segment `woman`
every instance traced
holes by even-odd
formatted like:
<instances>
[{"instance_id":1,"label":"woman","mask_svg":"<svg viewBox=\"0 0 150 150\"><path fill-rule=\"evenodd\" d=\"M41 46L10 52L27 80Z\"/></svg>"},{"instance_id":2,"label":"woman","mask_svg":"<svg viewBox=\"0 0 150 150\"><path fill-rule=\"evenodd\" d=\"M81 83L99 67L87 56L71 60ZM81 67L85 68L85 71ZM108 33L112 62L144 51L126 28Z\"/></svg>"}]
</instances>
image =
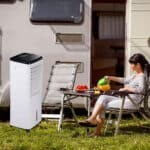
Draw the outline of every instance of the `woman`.
<instances>
[{"instance_id":1,"label":"woman","mask_svg":"<svg viewBox=\"0 0 150 150\"><path fill-rule=\"evenodd\" d=\"M123 91L136 92L140 93L144 92L145 78L144 73L145 65L150 63L146 60L146 58L141 54L137 53L130 57L129 61L131 69L134 71L134 74L130 77L126 79L126 78L117 77L113 76L106 76L107 79L110 80L124 84L124 88L119 89L119 91ZM93 111L91 115L87 120L83 122L79 122L79 123L81 126L92 127L96 126L96 128L95 132L90 135L94 137L101 135L101 129L105 119L105 110L110 102L118 100L117 101L117 103L121 105L121 101L118 97L106 95L101 95L98 99L94 107ZM139 95L135 94L132 94L130 95L135 102L138 103L140 102L141 98ZM130 105L133 105L131 101L127 99L126 98L124 106L127 105L130 107Z\"/></svg>"}]
</instances>

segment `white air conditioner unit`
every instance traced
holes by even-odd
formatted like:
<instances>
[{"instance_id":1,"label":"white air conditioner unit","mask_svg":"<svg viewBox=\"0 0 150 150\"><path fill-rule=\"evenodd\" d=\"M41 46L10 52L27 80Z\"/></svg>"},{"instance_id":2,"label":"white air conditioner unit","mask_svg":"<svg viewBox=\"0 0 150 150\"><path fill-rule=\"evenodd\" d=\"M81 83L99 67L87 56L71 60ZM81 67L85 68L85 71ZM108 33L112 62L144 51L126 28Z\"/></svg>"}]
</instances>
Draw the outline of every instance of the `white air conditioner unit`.
<instances>
[{"instance_id":1,"label":"white air conditioner unit","mask_svg":"<svg viewBox=\"0 0 150 150\"><path fill-rule=\"evenodd\" d=\"M21 128L29 130L41 121L41 113L42 93L42 57L34 54L23 53L16 56L10 58L10 125Z\"/></svg>"}]
</instances>

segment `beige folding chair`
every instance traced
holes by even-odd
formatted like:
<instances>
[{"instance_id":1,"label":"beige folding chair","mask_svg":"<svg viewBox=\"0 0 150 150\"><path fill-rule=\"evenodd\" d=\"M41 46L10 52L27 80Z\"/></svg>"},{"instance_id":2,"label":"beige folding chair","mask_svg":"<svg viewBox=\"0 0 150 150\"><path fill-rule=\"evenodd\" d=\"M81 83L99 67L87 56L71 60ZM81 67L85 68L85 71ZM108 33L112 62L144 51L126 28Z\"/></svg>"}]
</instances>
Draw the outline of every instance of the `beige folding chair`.
<instances>
[{"instance_id":1,"label":"beige folding chair","mask_svg":"<svg viewBox=\"0 0 150 150\"><path fill-rule=\"evenodd\" d=\"M106 123L106 128L105 126L104 135L106 132L109 124L111 124L112 120L111 121L112 114L117 114L118 116L117 120L115 124L116 126L114 135L117 135L119 131L119 127L122 116L122 114L131 114L131 115L136 122L137 120L140 125L140 123L137 118L135 114L136 113L138 112L146 121L150 124L150 90L150 65L147 65L145 71L145 76L146 80L145 87L145 92L141 95L143 95L141 100L140 103L136 104L132 99L130 94L134 94L130 92L128 92L112 91L111 95L117 95L123 100L119 102L121 103L120 104L117 102L113 101L109 103L106 112L110 113L109 114L108 119ZM129 108L128 103L128 102L126 101L131 101L132 103L132 107L131 104ZM136 93L140 95L142 93ZM127 100L125 99L126 97L128 98ZM143 109L144 111L144 112L142 111Z\"/></svg>"},{"instance_id":2,"label":"beige folding chair","mask_svg":"<svg viewBox=\"0 0 150 150\"><path fill-rule=\"evenodd\" d=\"M65 102L63 91L65 89L73 89L76 77L77 70L79 63L60 62L56 62L52 67L49 80L43 103L43 108L56 109L56 108L58 109L59 107L60 111L58 114L42 114L42 118L53 119L58 119L58 131L60 131L62 126L62 122L63 116L64 107L66 106L70 108L74 118L77 122L76 116L74 110L70 101Z\"/></svg>"}]
</instances>

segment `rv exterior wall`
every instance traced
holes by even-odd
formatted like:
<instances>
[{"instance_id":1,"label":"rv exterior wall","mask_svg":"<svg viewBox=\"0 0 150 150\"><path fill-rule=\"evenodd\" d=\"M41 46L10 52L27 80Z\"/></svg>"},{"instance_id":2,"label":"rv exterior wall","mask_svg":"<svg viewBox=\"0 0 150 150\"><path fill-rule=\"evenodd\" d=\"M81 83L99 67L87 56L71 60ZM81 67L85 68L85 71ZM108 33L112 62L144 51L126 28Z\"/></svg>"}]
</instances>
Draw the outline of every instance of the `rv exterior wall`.
<instances>
[{"instance_id":1,"label":"rv exterior wall","mask_svg":"<svg viewBox=\"0 0 150 150\"><path fill-rule=\"evenodd\" d=\"M128 58L134 53L141 53L145 55L148 60L150 60L150 22L150 1L148 0L128 0L127 3L127 10L126 14L127 18L126 17L127 25L127 32L126 55L126 76L129 76L131 72L129 68L128 62Z\"/></svg>"},{"instance_id":2,"label":"rv exterior wall","mask_svg":"<svg viewBox=\"0 0 150 150\"><path fill-rule=\"evenodd\" d=\"M90 64L91 54L90 50L91 44L91 6L92 0L85 0L85 13L84 20L83 24L79 25L54 25L50 24L44 25L34 25L30 22L29 17L29 4L30 0L23 1L17 1L12 4L0 4L0 28L2 31L2 36L1 53L2 57L1 66L1 77L2 83L1 88L3 88L9 79L9 59L10 57L22 52L28 52L33 53L44 56L44 77L43 94L44 94L51 66L56 60L65 61L80 61L84 63L84 72L77 75L77 79L76 84L81 83L89 85L90 83ZM128 58L134 53L138 52L142 53L150 60L150 21L150 0L127 0L126 5L126 48L125 52L126 56L125 69L125 76L129 76L131 72L128 63ZM76 33L83 34L85 39L84 44L72 45L68 45L56 44L56 33ZM84 100L80 100L75 102L81 106L81 102L82 104Z\"/></svg>"},{"instance_id":3,"label":"rv exterior wall","mask_svg":"<svg viewBox=\"0 0 150 150\"><path fill-rule=\"evenodd\" d=\"M128 59L132 54L136 53L140 53L144 54L148 61L149 59L150 61L150 18L150 0L127 0L127 5L126 10L127 8L126 17L126 21L127 25L126 32L127 30L126 47L126 76L129 76L131 72L131 71L128 64Z\"/></svg>"},{"instance_id":4,"label":"rv exterior wall","mask_svg":"<svg viewBox=\"0 0 150 150\"><path fill-rule=\"evenodd\" d=\"M30 0L26 0L24 1L17 1L12 4L0 4L0 27L3 33L2 42L2 49L1 47L2 53L2 67L1 72L2 84L1 86L2 88L9 79L9 58L19 53L24 52L34 53L43 56L44 60L44 77L43 94L45 93L46 87L48 80L51 67L56 61L69 61L73 62L75 61L84 63L84 72L77 75L77 80L75 84L85 84L90 85L90 58L91 36L91 0L85 0L84 14L84 22L80 25L59 25L49 24L43 25L37 24L35 25L30 22L29 17L29 6ZM78 44L64 45L56 43L56 33L83 34L84 36L84 43ZM83 103L84 105L84 101L80 99L76 101L76 105L80 104L81 108Z\"/></svg>"}]
</instances>

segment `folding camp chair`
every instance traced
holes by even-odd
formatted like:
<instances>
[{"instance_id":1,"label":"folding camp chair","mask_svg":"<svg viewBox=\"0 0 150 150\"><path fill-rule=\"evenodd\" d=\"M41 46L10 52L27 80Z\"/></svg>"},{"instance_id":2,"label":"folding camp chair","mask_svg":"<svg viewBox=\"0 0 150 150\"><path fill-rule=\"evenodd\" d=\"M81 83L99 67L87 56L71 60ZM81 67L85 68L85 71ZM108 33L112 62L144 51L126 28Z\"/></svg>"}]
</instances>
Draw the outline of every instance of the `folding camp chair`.
<instances>
[{"instance_id":1,"label":"folding camp chair","mask_svg":"<svg viewBox=\"0 0 150 150\"><path fill-rule=\"evenodd\" d=\"M136 104L132 99L130 94L134 94L130 92L126 92L116 91L112 92L112 95L119 95L122 100L119 105L118 101L114 102L113 101L109 103L107 108L106 111L107 112L109 113L108 119L106 123L106 128L105 126L104 134L106 133L108 126L112 121L111 118L112 114L118 114L118 118L117 118L115 131L114 135L117 135L119 131L119 127L122 116L122 114L131 114L131 115L136 122L137 120L140 125L140 123L137 118L135 114L134 113L138 112L144 119L150 123L150 118L149 120L150 114L150 65L147 65L145 71L145 76L146 80L145 85L145 92L141 95L143 95L141 100L140 103ZM132 106L129 107L128 104L127 100L130 101L132 102ZM142 93L136 93L140 95ZM128 97L128 99L126 100L125 98Z\"/></svg>"},{"instance_id":2,"label":"folding camp chair","mask_svg":"<svg viewBox=\"0 0 150 150\"><path fill-rule=\"evenodd\" d=\"M42 114L42 118L53 119L58 119L58 130L59 132L62 126L62 123L64 106L66 106L70 108L74 118L77 122L76 116L74 110L70 101L68 101L65 103L64 95L62 89L71 89L71 91L74 87L78 65L79 63L60 62L55 62L57 63L53 65L52 68L50 75L46 92L43 103L43 108L48 107L51 109L57 109L59 108L60 110L59 114Z\"/></svg>"}]
</instances>

